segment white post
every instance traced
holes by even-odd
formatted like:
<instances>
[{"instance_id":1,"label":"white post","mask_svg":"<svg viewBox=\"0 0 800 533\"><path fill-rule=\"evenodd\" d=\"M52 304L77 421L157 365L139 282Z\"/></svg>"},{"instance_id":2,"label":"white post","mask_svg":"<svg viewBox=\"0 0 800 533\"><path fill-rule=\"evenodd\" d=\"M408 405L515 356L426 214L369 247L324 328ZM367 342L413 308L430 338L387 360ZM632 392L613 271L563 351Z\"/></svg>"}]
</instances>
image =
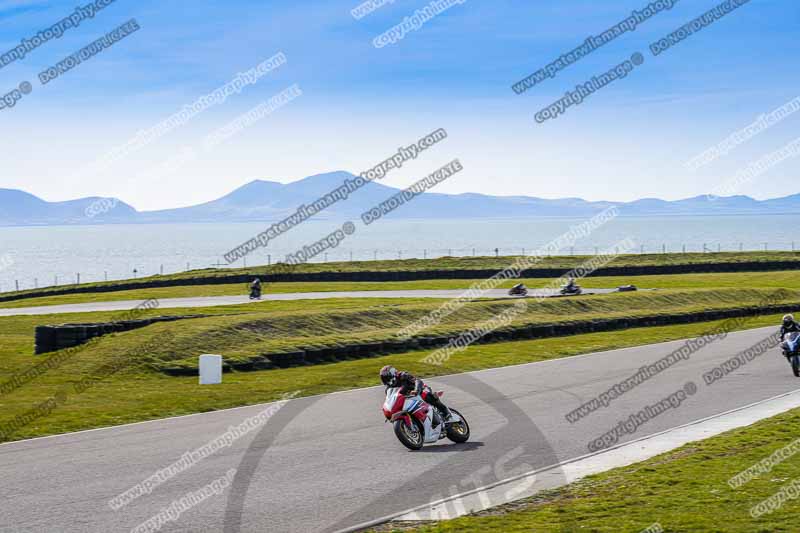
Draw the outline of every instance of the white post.
<instances>
[{"instance_id":1,"label":"white post","mask_svg":"<svg viewBox=\"0 0 800 533\"><path fill-rule=\"evenodd\" d=\"M199 357L199 385L220 384L222 381L222 355L204 354Z\"/></svg>"}]
</instances>

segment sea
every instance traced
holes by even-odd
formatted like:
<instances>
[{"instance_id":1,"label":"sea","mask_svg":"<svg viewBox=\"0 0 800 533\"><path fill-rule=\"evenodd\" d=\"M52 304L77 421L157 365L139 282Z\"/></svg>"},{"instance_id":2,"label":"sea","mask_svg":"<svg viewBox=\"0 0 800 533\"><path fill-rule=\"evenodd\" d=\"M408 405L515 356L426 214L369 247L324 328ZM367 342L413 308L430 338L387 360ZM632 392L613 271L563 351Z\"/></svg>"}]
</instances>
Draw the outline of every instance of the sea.
<instances>
[{"instance_id":1,"label":"sea","mask_svg":"<svg viewBox=\"0 0 800 533\"><path fill-rule=\"evenodd\" d=\"M204 268L229 268L273 264L341 229L341 222L309 220L229 265L224 258L225 253L267 229L268 223L220 223L96 225L0 227L0 292L59 285L141 277ZM311 258L308 262L360 261L457 256L482 256L530 254L587 219L549 217L545 218L458 220L400 220L382 219L366 226L359 220L352 235L338 234L343 238L337 245ZM746 251L753 250L787 250L800 249L799 214L777 215L618 217L563 250L563 254L590 254L611 249L624 241L633 244L630 253Z\"/></svg>"}]
</instances>

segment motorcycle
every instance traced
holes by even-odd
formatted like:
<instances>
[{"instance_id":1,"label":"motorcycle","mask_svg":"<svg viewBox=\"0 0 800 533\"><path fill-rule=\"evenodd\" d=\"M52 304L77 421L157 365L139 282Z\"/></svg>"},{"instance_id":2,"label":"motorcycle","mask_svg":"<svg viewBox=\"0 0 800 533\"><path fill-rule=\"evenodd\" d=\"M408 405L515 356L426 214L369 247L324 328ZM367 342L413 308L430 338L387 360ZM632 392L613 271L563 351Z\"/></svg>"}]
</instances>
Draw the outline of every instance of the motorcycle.
<instances>
[{"instance_id":1,"label":"motorcycle","mask_svg":"<svg viewBox=\"0 0 800 533\"><path fill-rule=\"evenodd\" d=\"M508 292L508 295L513 296L525 296L529 293L527 287L523 284L514 285Z\"/></svg>"},{"instance_id":2,"label":"motorcycle","mask_svg":"<svg viewBox=\"0 0 800 533\"><path fill-rule=\"evenodd\" d=\"M450 408L452 416L450 420L445 423L437 409L433 408L419 396L407 396L401 393L400 387L387 388L383 411L386 421L393 424L395 434L402 444L412 451L420 450L424 444L434 443L446 437L454 443L464 443L470 438L470 430L467 421L457 410ZM441 397L443 393L438 391L437 395Z\"/></svg>"},{"instance_id":3,"label":"motorcycle","mask_svg":"<svg viewBox=\"0 0 800 533\"><path fill-rule=\"evenodd\" d=\"M250 300L258 299L259 301L261 298L261 288L259 287L251 287L249 296Z\"/></svg>"},{"instance_id":4,"label":"motorcycle","mask_svg":"<svg viewBox=\"0 0 800 533\"><path fill-rule=\"evenodd\" d=\"M800 353L798 353L798 348L800 348L800 332L789 332L781 343L783 354L789 362L792 368L793 373L795 377L800 377Z\"/></svg>"},{"instance_id":5,"label":"motorcycle","mask_svg":"<svg viewBox=\"0 0 800 533\"><path fill-rule=\"evenodd\" d=\"M578 295L582 294L582 288L577 284L566 284L561 286L560 293L562 295Z\"/></svg>"}]
</instances>

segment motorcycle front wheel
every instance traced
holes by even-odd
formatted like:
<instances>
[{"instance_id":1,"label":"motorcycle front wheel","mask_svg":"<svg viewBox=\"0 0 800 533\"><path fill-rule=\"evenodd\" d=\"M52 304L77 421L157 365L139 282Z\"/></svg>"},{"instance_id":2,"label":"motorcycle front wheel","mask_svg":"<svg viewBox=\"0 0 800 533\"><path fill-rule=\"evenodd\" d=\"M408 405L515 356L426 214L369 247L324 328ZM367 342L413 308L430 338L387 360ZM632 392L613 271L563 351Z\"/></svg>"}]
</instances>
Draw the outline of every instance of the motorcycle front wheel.
<instances>
[{"instance_id":1,"label":"motorcycle front wheel","mask_svg":"<svg viewBox=\"0 0 800 533\"><path fill-rule=\"evenodd\" d=\"M412 417L411 420L411 428L401 419L394 422L394 432L400 442L409 449L415 451L419 450L423 447L424 441L424 427L420 421Z\"/></svg>"},{"instance_id":2,"label":"motorcycle front wheel","mask_svg":"<svg viewBox=\"0 0 800 533\"><path fill-rule=\"evenodd\" d=\"M446 428L446 434L448 439L455 443L464 443L470 438L470 429L466 420L461 413L454 409L450 408L450 411L455 414L460 418L460 421L448 424Z\"/></svg>"},{"instance_id":3,"label":"motorcycle front wheel","mask_svg":"<svg viewBox=\"0 0 800 533\"><path fill-rule=\"evenodd\" d=\"M790 361L793 373L795 377L800 377L800 355L794 355L790 357Z\"/></svg>"}]
</instances>

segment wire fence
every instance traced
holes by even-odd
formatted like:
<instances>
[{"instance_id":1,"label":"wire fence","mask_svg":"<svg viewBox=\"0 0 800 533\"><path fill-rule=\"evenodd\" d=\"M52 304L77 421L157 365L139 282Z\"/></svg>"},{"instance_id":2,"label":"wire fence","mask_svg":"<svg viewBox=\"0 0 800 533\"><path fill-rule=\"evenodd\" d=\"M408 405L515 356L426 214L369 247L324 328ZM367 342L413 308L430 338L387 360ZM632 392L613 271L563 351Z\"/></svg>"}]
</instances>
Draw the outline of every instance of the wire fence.
<instances>
[{"instance_id":1,"label":"wire fence","mask_svg":"<svg viewBox=\"0 0 800 533\"><path fill-rule=\"evenodd\" d=\"M308 262L317 263L417 259L434 259L448 257L492 257L526 255L537 253L538 247L534 246L507 246L492 248L442 248L396 249L387 248L368 250L338 250L322 253ZM706 253L772 251L796 252L800 242L770 242L752 243L738 242L736 243L706 243L696 244L678 243L642 244L626 253L636 255L678 253ZM596 255L608 247L601 245L590 247L571 247L556 254L560 256L589 255ZM272 264L273 259L278 260L282 256L278 254L267 254L267 265ZM228 266L235 268L247 266L246 257L244 261L239 261Z\"/></svg>"},{"instance_id":2,"label":"wire fence","mask_svg":"<svg viewBox=\"0 0 800 533\"><path fill-rule=\"evenodd\" d=\"M100 270L96 267L82 272L52 274L47 276L35 274L15 277L20 279L0 279L0 293L49 287L108 281L116 281L184 272L194 269L217 268L232 268L269 266L281 260L288 252L276 251L272 253L257 254L231 264L221 259L211 260L193 259L184 263L160 264L148 268L145 264L129 270L118 267L110 267ZM418 259L434 259L448 257L496 257L534 254L539 249L535 246L500 246L496 247L395 249L385 248L366 250L335 249L321 254L309 262L316 263ZM752 252L756 251L767 252L795 252L800 243L790 242L733 242L729 243L653 243L641 244L628 254L637 254ZM590 247L571 247L556 254L561 256L582 255L596 255L606 247L599 245Z\"/></svg>"}]
</instances>

